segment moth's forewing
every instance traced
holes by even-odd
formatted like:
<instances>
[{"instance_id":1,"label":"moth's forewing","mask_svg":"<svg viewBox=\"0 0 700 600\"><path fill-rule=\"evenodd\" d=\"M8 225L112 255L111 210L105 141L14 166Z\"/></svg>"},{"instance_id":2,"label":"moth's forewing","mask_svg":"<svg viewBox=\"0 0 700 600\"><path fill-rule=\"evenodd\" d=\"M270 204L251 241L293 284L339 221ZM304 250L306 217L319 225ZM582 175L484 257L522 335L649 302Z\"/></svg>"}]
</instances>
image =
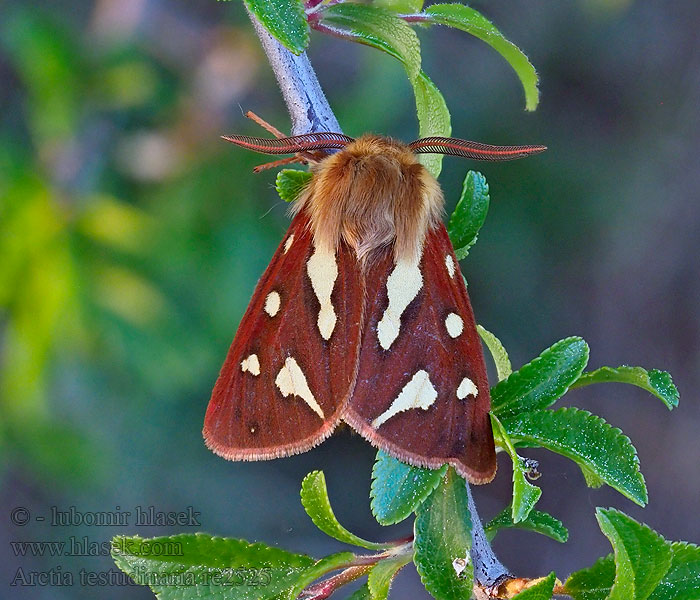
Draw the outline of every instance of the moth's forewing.
<instances>
[{"instance_id":1,"label":"moth's forewing","mask_svg":"<svg viewBox=\"0 0 700 600\"><path fill-rule=\"evenodd\" d=\"M309 263L314 247L307 217L301 213L294 220L257 286L216 382L206 414L203 432L207 446L219 455L232 460L262 460L303 452L324 440L336 426L351 391L358 356L363 296L362 283L356 259L345 247L336 252L337 276L332 288L331 303L335 316L330 335L328 317L323 325L326 340L319 330L320 303L309 273Z\"/></svg>"},{"instance_id":2,"label":"moth's forewing","mask_svg":"<svg viewBox=\"0 0 700 600\"><path fill-rule=\"evenodd\" d=\"M396 267L392 251L385 251L371 264L366 275L367 300L356 385L343 419L371 443L403 461L419 466L436 468L445 463L451 463L462 476L474 483L488 482L495 476L496 460L493 435L489 417L490 395L482 348L465 285L444 225L440 224L428 232L419 264L399 270L392 279Z\"/></svg>"}]
</instances>

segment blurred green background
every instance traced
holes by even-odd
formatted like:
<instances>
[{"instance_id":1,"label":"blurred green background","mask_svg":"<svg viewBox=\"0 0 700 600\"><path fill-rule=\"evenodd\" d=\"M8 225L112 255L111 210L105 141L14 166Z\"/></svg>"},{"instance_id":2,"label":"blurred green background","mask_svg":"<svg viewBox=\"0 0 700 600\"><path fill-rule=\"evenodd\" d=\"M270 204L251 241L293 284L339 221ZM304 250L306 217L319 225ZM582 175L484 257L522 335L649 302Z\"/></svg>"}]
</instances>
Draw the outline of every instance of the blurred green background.
<instances>
[{"instance_id":1,"label":"blurred green background","mask_svg":"<svg viewBox=\"0 0 700 600\"><path fill-rule=\"evenodd\" d=\"M155 0L65 0L30 3L8 0L0 3L0 507L0 598L150 598L148 589L120 586L80 587L79 570L98 573L115 569L109 556L69 556L71 541L101 544L117 533L152 535L194 530L264 541L320 556L340 548L313 528L298 502L299 481L309 469L325 469L332 499L341 522L364 537L407 534L409 522L385 531L373 522L366 500L374 451L346 430L306 455L267 463L231 464L205 450L200 432L210 390L255 284L287 226L286 208L273 191L274 172L250 173L261 158L219 141L220 133L261 133L242 113L250 108L284 130L290 125L272 74L239 2ZM700 386L700 52L697 35L700 4L694 0L520 0L473 3L530 56L541 76L542 103L534 114L526 114L519 82L506 63L488 47L465 34L444 29L421 32L426 70L446 95L456 136L497 144L545 143L550 152L518 163L474 165L446 158L442 179L449 205L454 205L467 167L484 171L491 186L492 207L478 244L463 265L478 321L501 337L517 367L563 336L582 335L592 347L590 367L627 363L670 370L681 392L681 406L672 414L644 391L611 385L576 390L564 399L605 417L635 442L651 494L646 511L609 489L588 490L576 465L542 451L525 452L541 461L543 496L538 506L562 519L572 532L566 547L533 534L506 532L495 543L501 558L518 575L535 576L556 570L561 579L609 550L595 523L593 507L615 505L672 539L700 540L700 405L697 391ZM400 64L383 54L315 34L309 54L346 134L374 131L412 140L417 133L412 96ZM154 507L162 511L198 510L199 527L127 527L50 526L51 507L66 510L88 512ZM482 516L489 518L509 501L510 467L505 460L496 483L475 490ZM10 587L18 569L74 575L74 586ZM68 545L52 554L18 556L16 541L60 541ZM395 582L396 597L427 597L414 573L404 573ZM32 518L25 527L11 523L14 507L27 507Z\"/></svg>"}]
</instances>

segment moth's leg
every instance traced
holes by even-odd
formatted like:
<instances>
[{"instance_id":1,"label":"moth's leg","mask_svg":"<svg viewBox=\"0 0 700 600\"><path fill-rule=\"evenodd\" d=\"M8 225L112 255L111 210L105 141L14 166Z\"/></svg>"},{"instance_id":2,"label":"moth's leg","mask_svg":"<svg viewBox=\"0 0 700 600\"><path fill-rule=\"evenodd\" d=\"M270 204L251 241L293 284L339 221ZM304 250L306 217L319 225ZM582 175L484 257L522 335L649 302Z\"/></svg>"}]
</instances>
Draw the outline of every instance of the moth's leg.
<instances>
[{"instance_id":1,"label":"moth's leg","mask_svg":"<svg viewBox=\"0 0 700 600\"><path fill-rule=\"evenodd\" d=\"M308 160L304 157L299 154L297 155L262 164L254 167L253 172L258 173L264 170L278 167L286 165L295 163L308 164Z\"/></svg>"}]
</instances>

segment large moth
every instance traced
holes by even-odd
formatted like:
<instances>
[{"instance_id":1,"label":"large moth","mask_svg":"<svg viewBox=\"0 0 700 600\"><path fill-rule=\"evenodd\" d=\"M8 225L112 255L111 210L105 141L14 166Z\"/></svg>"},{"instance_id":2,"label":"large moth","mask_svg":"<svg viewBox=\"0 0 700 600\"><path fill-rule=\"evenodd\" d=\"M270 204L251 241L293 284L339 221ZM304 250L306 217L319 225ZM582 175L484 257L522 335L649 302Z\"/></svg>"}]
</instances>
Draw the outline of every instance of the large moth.
<instances>
[{"instance_id":1,"label":"large moth","mask_svg":"<svg viewBox=\"0 0 700 600\"><path fill-rule=\"evenodd\" d=\"M437 181L418 160L417 153L434 152L485 160L507 160L543 151L544 146L493 146L449 138L424 138L407 145L384 137L366 135L354 140L341 134L324 132L279 139L228 136L224 139L249 149L272 154L309 154L334 149L311 165L313 177L292 207L292 223L258 284L221 370L206 413L203 433L208 448L230 460L263 460L300 453L322 442L343 420L372 444L403 461L432 469L448 463L473 484L489 482L496 473L495 446L489 417L490 395L482 349L467 291L443 221L444 199Z\"/></svg>"}]
</instances>

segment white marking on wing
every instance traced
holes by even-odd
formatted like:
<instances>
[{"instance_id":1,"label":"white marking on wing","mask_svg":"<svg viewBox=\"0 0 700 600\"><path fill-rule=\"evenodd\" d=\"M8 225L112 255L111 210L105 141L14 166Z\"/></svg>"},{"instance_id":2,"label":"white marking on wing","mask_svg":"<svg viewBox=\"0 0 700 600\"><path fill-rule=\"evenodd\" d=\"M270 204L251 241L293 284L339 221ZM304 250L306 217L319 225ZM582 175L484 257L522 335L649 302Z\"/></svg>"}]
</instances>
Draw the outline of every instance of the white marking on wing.
<instances>
[{"instance_id":1,"label":"white marking on wing","mask_svg":"<svg viewBox=\"0 0 700 600\"><path fill-rule=\"evenodd\" d=\"M293 234L289 236L289 237L286 241L283 248L283 253L286 254L292 245L294 240L295 235Z\"/></svg>"},{"instance_id":2,"label":"white marking on wing","mask_svg":"<svg viewBox=\"0 0 700 600\"><path fill-rule=\"evenodd\" d=\"M435 401L438 395L436 390L430 381L428 373L424 370L419 370L414 375L410 381L406 384L389 408L372 422L372 427L376 429L392 417L401 412L416 408L421 408L426 411Z\"/></svg>"},{"instance_id":3,"label":"white marking on wing","mask_svg":"<svg viewBox=\"0 0 700 600\"><path fill-rule=\"evenodd\" d=\"M465 399L468 395L472 395L476 398L478 394L478 388L472 380L467 377L465 377L461 382L457 390L457 395L458 399Z\"/></svg>"},{"instance_id":4,"label":"white marking on wing","mask_svg":"<svg viewBox=\"0 0 700 600\"><path fill-rule=\"evenodd\" d=\"M449 335L453 338L457 338L461 334L463 330L463 322L462 318L458 315L454 313L450 313L445 320L445 325Z\"/></svg>"},{"instance_id":5,"label":"white marking on wing","mask_svg":"<svg viewBox=\"0 0 700 600\"><path fill-rule=\"evenodd\" d=\"M241 362L241 368L242 372L250 372L252 375L257 376L260 374L260 366L258 357L256 354L252 354Z\"/></svg>"},{"instance_id":6,"label":"white marking on wing","mask_svg":"<svg viewBox=\"0 0 700 600\"><path fill-rule=\"evenodd\" d=\"M274 290L267 295L264 306L265 311L269 316L274 317L278 313L281 303L281 299L279 293Z\"/></svg>"},{"instance_id":7,"label":"white marking on wing","mask_svg":"<svg viewBox=\"0 0 700 600\"><path fill-rule=\"evenodd\" d=\"M321 419L325 419L323 411L317 402L307 383L306 377L296 361L293 357L287 357L284 365L278 374L275 380L276 385L284 397L292 395L300 397L312 410L318 414Z\"/></svg>"},{"instance_id":8,"label":"white marking on wing","mask_svg":"<svg viewBox=\"0 0 700 600\"><path fill-rule=\"evenodd\" d=\"M451 255L447 254L445 257L445 262L448 273L451 279L452 277L453 279L455 272L455 266L454 261Z\"/></svg>"},{"instance_id":9,"label":"white marking on wing","mask_svg":"<svg viewBox=\"0 0 700 600\"><path fill-rule=\"evenodd\" d=\"M307 265L307 272L311 281L312 287L320 305L319 313L317 322L319 330L323 339L328 340L333 332L337 318L331 300L331 296L338 273L338 268L334 253L316 248Z\"/></svg>"},{"instance_id":10,"label":"white marking on wing","mask_svg":"<svg viewBox=\"0 0 700 600\"><path fill-rule=\"evenodd\" d=\"M388 350L400 333L400 320L401 316L411 302L417 296L423 285L423 281L418 262L399 260L387 280L388 305L384 312L382 317L377 326L378 341L384 350Z\"/></svg>"}]
</instances>

